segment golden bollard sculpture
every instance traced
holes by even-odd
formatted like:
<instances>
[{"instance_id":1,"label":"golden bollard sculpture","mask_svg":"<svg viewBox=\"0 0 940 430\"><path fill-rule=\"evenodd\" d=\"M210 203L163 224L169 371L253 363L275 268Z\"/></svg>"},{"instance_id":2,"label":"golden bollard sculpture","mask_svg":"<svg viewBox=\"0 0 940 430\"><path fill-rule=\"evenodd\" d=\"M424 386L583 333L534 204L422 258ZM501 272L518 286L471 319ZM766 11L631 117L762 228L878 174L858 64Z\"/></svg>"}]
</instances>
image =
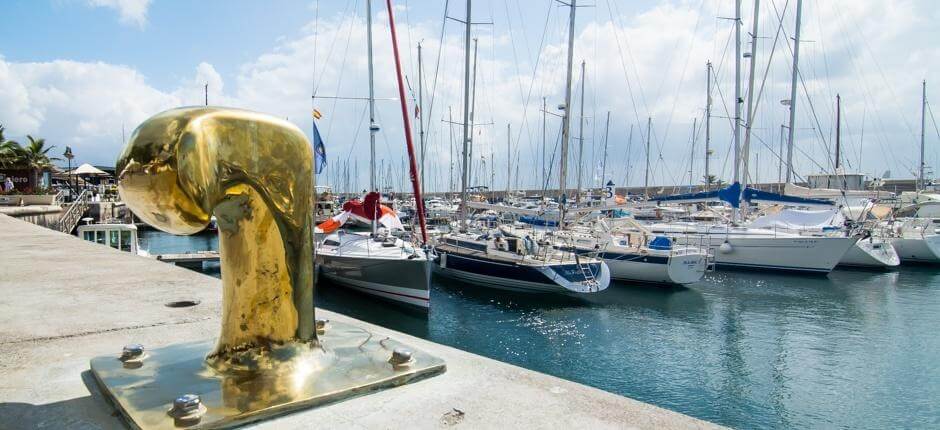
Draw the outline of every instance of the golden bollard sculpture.
<instances>
[{"instance_id":1,"label":"golden bollard sculpture","mask_svg":"<svg viewBox=\"0 0 940 430\"><path fill-rule=\"evenodd\" d=\"M271 116L243 110L209 107L176 108L156 115L138 126L117 160L120 196L137 216L154 227L175 234L193 234L203 230L214 213L219 227L223 304L220 335L216 341L174 345L150 351L138 343L126 346L120 356L95 358L91 362L92 370L102 388L134 428L218 427L240 425L272 415L340 399L365 391L389 387L444 372L444 363L437 358L351 325L314 320L312 201L313 175L311 146L302 132L293 124Z\"/></svg>"}]
</instances>

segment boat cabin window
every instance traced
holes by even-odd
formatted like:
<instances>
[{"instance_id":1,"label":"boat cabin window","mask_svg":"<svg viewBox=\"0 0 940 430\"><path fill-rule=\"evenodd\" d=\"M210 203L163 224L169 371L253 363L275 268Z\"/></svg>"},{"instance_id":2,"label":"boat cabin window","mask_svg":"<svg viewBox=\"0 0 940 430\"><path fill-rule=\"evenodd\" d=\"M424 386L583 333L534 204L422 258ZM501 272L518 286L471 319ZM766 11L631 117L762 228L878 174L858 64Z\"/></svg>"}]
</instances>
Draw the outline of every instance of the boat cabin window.
<instances>
[{"instance_id":1,"label":"boat cabin window","mask_svg":"<svg viewBox=\"0 0 940 430\"><path fill-rule=\"evenodd\" d=\"M468 241L463 241L451 238L446 238L444 243L458 247L470 248L478 251L487 252L487 245L484 243L479 243Z\"/></svg>"},{"instance_id":2,"label":"boat cabin window","mask_svg":"<svg viewBox=\"0 0 940 430\"><path fill-rule=\"evenodd\" d=\"M95 240L95 232L93 231L84 231L83 234L83 240L94 242Z\"/></svg>"},{"instance_id":3,"label":"boat cabin window","mask_svg":"<svg viewBox=\"0 0 940 430\"><path fill-rule=\"evenodd\" d=\"M127 230L122 230L120 233L120 245L119 249L123 251L132 252L131 246L132 240L132 232Z\"/></svg>"},{"instance_id":4,"label":"boat cabin window","mask_svg":"<svg viewBox=\"0 0 940 430\"><path fill-rule=\"evenodd\" d=\"M324 241L324 245L335 246L340 246L340 243L337 241L329 239L328 239Z\"/></svg>"},{"instance_id":5,"label":"boat cabin window","mask_svg":"<svg viewBox=\"0 0 940 430\"><path fill-rule=\"evenodd\" d=\"M113 248L119 248L120 240L120 232L117 230L111 230L107 233L109 233L109 245Z\"/></svg>"}]
</instances>

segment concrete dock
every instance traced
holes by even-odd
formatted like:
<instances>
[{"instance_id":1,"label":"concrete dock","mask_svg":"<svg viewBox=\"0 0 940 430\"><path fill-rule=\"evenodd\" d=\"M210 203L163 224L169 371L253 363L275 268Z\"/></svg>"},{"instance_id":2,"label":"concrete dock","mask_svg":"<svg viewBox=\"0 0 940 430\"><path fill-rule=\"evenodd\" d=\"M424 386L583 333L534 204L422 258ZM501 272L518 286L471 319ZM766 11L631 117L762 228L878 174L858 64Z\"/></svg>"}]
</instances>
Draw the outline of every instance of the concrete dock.
<instances>
[{"instance_id":1,"label":"concrete dock","mask_svg":"<svg viewBox=\"0 0 940 430\"><path fill-rule=\"evenodd\" d=\"M123 344L140 343L151 349L182 342L212 339L218 334L221 302L220 280L168 264L122 252L8 217L0 214L0 429L37 428L124 428L124 423L99 391L89 370L89 360L96 356L120 354ZM517 367L319 309L317 317L359 325L375 333L391 336L446 360L447 373L420 382L261 422L259 428L544 428L718 428L713 424L583 385ZM198 301L194 307L167 307L167 302Z\"/></svg>"}]
</instances>

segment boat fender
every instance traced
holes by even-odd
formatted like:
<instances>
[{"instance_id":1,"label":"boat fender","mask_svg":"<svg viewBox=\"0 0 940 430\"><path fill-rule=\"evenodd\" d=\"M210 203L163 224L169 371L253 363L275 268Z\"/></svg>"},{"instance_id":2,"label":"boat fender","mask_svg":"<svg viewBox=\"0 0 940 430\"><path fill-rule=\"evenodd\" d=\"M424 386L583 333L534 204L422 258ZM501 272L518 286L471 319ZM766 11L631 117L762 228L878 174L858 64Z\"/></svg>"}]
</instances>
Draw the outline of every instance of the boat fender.
<instances>
[{"instance_id":1,"label":"boat fender","mask_svg":"<svg viewBox=\"0 0 940 430\"><path fill-rule=\"evenodd\" d=\"M734 250L732 246L727 240L720 245L718 249L720 253L726 254L730 253Z\"/></svg>"}]
</instances>

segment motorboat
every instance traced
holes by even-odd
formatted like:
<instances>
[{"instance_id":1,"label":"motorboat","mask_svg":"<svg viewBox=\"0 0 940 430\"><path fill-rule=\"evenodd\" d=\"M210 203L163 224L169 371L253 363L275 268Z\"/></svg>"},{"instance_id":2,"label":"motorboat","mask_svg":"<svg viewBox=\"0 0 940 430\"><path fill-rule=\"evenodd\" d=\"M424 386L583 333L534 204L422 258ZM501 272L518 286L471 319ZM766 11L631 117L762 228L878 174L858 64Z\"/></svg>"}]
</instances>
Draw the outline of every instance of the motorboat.
<instances>
[{"instance_id":1,"label":"motorboat","mask_svg":"<svg viewBox=\"0 0 940 430\"><path fill-rule=\"evenodd\" d=\"M138 239L138 230L136 226L132 224L116 223L101 223L84 224L77 227L77 236L83 240L111 247L115 249L137 255L146 256L147 252L139 248Z\"/></svg>"}]
</instances>

